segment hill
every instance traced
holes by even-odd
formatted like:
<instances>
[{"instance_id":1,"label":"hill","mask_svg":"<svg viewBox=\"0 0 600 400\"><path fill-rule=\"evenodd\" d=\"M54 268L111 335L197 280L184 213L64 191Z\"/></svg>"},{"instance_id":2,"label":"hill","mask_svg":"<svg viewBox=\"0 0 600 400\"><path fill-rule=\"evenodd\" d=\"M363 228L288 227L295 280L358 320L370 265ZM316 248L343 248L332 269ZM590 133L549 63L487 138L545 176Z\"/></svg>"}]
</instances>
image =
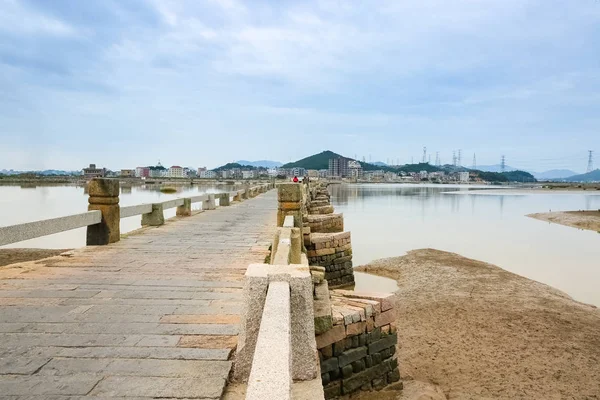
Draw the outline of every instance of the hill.
<instances>
[{"instance_id":1,"label":"hill","mask_svg":"<svg viewBox=\"0 0 600 400\"><path fill-rule=\"evenodd\" d=\"M282 166L282 163L277 161L264 160L252 161L242 160L236 161L236 163L241 165L257 167L270 168L274 168Z\"/></svg>"},{"instance_id":2,"label":"hill","mask_svg":"<svg viewBox=\"0 0 600 400\"><path fill-rule=\"evenodd\" d=\"M490 172L478 170L473 170L472 172L476 173L482 180L490 182L537 182L534 176L528 172L522 171L511 171L502 173L500 172Z\"/></svg>"},{"instance_id":3,"label":"hill","mask_svg":"<svg viewBox=\"0 0 600 400\"><path fill-rule=\"evenodd\" d=\"M284 164L282 167L285 168L302 168L314 170L329 169L329 159L341 157L343 156L328 150L322 152L291 163Z\"/></svg>"},{"instance_id":4,"label":"hill","mask_svg":"<svg viewBox=\"0 0 600 400\"><path fill-rule=\"evenodd\" d=\"M553 170L546 171L539 173L533 173L537 180L555 180L564 179L578 174L572 170L564 169L555 169Z\"/></svg>"},{"instance_id":5,"label":"hill","mask_svg":"<svg viewBox=\"0 0 600 400\"><path fill-rule=\"evenodd\" d=\"M249 170L253 170L259 168L254 166L246 165L242 165L238 163L228 163L224 165L217 168L213 169L213 171L217 171L227 170L235 168L237 168Z\"/></svg>"},{"instance_id":6,"label":"hill","mask_svg":"<svg viewBox=\"0 0 600 400\"><path fill-rule=\"evenodd\" d=\"M600 168L585 174L576 175L569 177L563 180L570 182L600 182Z\"/></svg>"}]
</instances>

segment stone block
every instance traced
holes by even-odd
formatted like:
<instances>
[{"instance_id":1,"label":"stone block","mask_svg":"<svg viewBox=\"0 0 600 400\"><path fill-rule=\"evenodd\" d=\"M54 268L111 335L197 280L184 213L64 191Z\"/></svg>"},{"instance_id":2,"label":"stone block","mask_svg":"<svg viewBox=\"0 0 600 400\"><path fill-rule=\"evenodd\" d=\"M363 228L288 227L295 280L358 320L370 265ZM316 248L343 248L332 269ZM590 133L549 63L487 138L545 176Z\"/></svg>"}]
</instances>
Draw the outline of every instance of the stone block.
<instances>
[{"instance_id":1,"label":"stone block","mask_svg":"<svg viewBox=\"0 0 600 400\"><path fill-rule=\"evenodd\" d=\"M347 365L362 358L366 357L367 353L367 350L364 346L359 348L347 350L338 357L339 366L342 368Z\"/></svg>"},{"instance_id":2,"label":"stone block","mask_svg":"<svg viewBox=\"0 0 600 400\"><path fill-rule=\"evenodd\" d=\"M333 351L334 356L337 357L341 354L346 350L345 341L345 339L338 342L337 342L332 345Z\"/></svg>"},{"instance_id":3,"label":"stone block","mask_svg":"<svg viewBox=\"0 0 600 400\"><path fill-rule=\"evenodd\" d=\"M336 381L338 382L332 382L324 388L324 391L325 399L332 399L340 396L341 394L341 381Z\"/></svg>"},{"instance_id":4,"label":"stone block","mask_svg":"<svg viewBox=\"0 0 600 400\"><path fill-rule=\"evenodd\" d=\"M219 200L219 206L223 207L226 206L230 206L230 197L229 193L222 193L217 195L216 195Z\"/></svg>"},{"instance_id":5,"label":"stone block","mask_svg":"<svg viewBox=\"0 0 600 400\"><path fill-rule=\"evenodd\" d=\"M397 382L400 380L400 374L398 369L396 368L389 372L388 371L387 377L389 384Z\"/></svg>"},{"instance_id":6,"label":"stone block","mask_svg":"<svg viewBox=\"0 0 600 400\"><path fill-rule=\"evenodd\" d=\"M357 322L346 326L346 335L349 336L355 335L359 335L365 332L366 328L366 322Z\"/></svg>"},{"instance_id":7,"label":"stone block","mask_svg":"<svg viewBox=\"0 0 600 400\"><path fill-rule=\"evenodd\" d=\"M382 363L364 371L357 374L355 374L342 382L342 394L349 394L357 390L366 384L379 377L383 376L391 371L390 365L387 363Z\"/></svg>"},{"instance_id":8,"label":"stone block","mask_svg":"<svg viewBox=\"0 0 600 400\"><path fill-rule=\"evenodd\" d=\"M347 365L341 368L342 377L345 379L351 377L353 372L353 369L351 365Z\"/></svg>"},{"instance_id":9,"label":"stone block","mask_svg":"<svg viewBox=\"0 0 600 400\"><path fill-rule=\"evenodd\" d=\"M119 197L120 190L119 179L95 178L88 182L87 187L89 197Z\"/></svg>"},{"instance_id":10,"label":"stone block","mask_svg":"<svg viewBox=\"0 0 600 400\"><path fill-rule=\"evenodd\" d=\"M396 316L394 311L393 309L388 311L382 312L382 313L375 316L375 327L381 327L389 324L395 321Z\"/></svg>"},{"instance_id":11,"label":"stone block","mask_svg":"<svg viewBox=\"0 0 600 400\"><path fill-rule=\"evenodd\" d=\"M373 342L368 345L368 350L369 354L373 354L378 353L385 350L392 346L396 346L397 342L397 334L393 334Z\"/></svg>"},{"instance_id":12,"label":"stone block","mask_svg":"<svg viewBox=\"0 0 600 400\"><path fill-rule=\"evenodd\" d=\"M344 339L346 336L345 326L343 325L334 326L334 327L328 331L320 335L316 336L317 349L320 349L324 347L337 342Z\"/></svg>"},{"instance_id":13,"label":"stone block","mask_svg":"<svg viewBox=\"0 0 600 400\"><path fill-rule=\"evenodd\" d=\"M329 345L319 350L319 353L322 354L324 360L326 360L332 357L333 357L333 345Z\"/></svg>"},{"instance_id":14,"label":"stone block","mask_svg":"<svg viewBox=\"0 0 600 400\"><path fill-rule=\"evenodd\" d=\"M383 389L387 384L386 379L382 378L377 378L372 381L372 385L373 389L379 391Z\"/></svg>"},{"instance_id":15,"label":"stone block","mask_svg":"<svg viewBox=\"0 0 600 400\"><path fill-rule=\"evenodd\" d=\"M322 361L321 364L321 373L326 373L339 369L339 367L338 358L334 357Z\"/></svg>"},{"instance_id":16,"label":"stone block","mask_svg":"<svg viewBox=\"0 0 600 400\"><path fill-rule=\"evenodd\" d=\"M330 375L327 373L321 375L322 383L323 386L325 386L330 383Z\"/></svg>"},{"instance_id":17,"label":"stone block","mask_svg":"<svg viewBox=\"0 0 600 400\"><path fill-rule=\"evenodd\" d=\"M278 202L302 202L303 198L303 185L299 183L283 183L278 185Z\"/></svg>"},{"instance_id":18,"label":"stone block","mask_svg":"<svg viewBox=\"0 0 600 400\"><path fill-rule=\"evenodd\" d=\"M363 359L355 361L351 364L353 369L353 373L357 373L362 372L365 368L365 363Z\"/></svg>"}]
</instances>

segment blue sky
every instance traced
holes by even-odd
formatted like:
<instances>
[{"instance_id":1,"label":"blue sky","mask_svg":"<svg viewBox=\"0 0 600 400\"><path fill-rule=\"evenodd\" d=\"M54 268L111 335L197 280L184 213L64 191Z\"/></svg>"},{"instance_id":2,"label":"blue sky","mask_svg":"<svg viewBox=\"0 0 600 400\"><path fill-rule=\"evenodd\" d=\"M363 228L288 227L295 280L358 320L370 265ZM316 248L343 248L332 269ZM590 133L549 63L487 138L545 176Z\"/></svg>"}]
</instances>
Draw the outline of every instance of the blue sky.
<instances>
[{"instance_id":1,"label":"blue sky","mask_svg":"<svg viewBox=\"0 0 600 400\"><path fill-rule=\"evenodd\" d=\"M600 163L600 0L385 0L358 2L337 1L137 0L0 0L0 169L78 169L91 162L116 169L157 163L213 167L237 159L269 159L287 162L327 149L353 157L405 163L420 159L424 145L434 157L438 150L442 161L450 164L453 150L462 149L463 164L469 166L475 152L478 164L497 164L504 153L509 165L539 171L554 168L570 168L582 173L586 167L588 149L598 150L596 168Z\"/></svg>"}]
</instances>

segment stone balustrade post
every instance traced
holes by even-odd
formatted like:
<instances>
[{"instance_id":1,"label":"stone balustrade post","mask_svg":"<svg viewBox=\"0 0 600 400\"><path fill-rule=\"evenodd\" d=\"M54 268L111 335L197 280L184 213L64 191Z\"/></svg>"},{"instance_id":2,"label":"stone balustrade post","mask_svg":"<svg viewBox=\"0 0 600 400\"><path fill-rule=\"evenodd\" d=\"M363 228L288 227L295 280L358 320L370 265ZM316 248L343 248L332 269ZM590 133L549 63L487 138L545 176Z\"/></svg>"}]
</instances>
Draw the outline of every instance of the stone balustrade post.
<instances>
[{"instance_id":1,"label":"stone balustrade post","mask_svg":"<svg viewBox=\"0 0 600 400\"><path fill-rule=\"evenodd\" d=\"M303 226L302 210L303 206L303 186L299 183L281 183L278 188L278 209L277 226L279 227L283 226L284 220L286 216L290 215L294 217L294 226L301 229Z\"/></svg>"},{"instance_id":2,"label":"stone balustrade post","mask_svg":"<svg viewBox=\"0 0 600 400\"><path fill-rule=\"evenodd\" d=\"M219 205L222 206L230 206L230 197L229 193L222 193L218 195L219 201Z\"/></svg>"},{"instance_id":3,"label":"stone balustrade post","mask_svg":"<svg viewBox=\"0 0 600 400\"><path fill-rule=\"evenodd\" d=\"M233 201L236 202L240 202L242 201L241 196L241 194L236 192L236 193L233 197Z\"/></svg>"},{"instance_id":4,"label":"stone balustrade post","mask_svg":"<svg viewBox=\"0 0 600 400\"><path fill-rule=\"evenodd\" d=\"M245 200L249 199L249 194L250 186L249 184L245 184L244 187L244 191L242 195L242 198Z\"/></svg>"},{"instance_id":5,"label":"stone balustrade post","mask_svg":"<svg viewBox=\"0 0 600 400\"><path fill-rule=\"evenodd\" d=\"M179 216L191 216L192 214L192 207L191 198L185 198L183 199L184 203L182 206L178 206L176 210L176 215Z\"/></svg>"},{"instance_id":6,"label":"stone balustrade post","mask_svg":"<svg viewBox=\"0 0 600 400\"><path fill-rule=\"evenodd\" d=\"M142 220L141 224L144 226L159 226L164 224L164 220L163 205L162 203L152 204L152 213L142 214Z\"/></svg>"},{"instance_id":7,"label":"stone balustrade post","mask_svg":"<svg viewBox=\"0 0 600 400\"><path fill-rule=\"evenodd\" d=\"M215 202L215 195L213 194L208 194L208 199L202 202L202 210L215 210L216 207Z\"/></svg>"},{"instance_id":8,"label":"stone balustrade post","mask_svg":"<svg viewBox=\"0 0 600 400\"><path fill-rule=\"evenodd\" d=\"M101 211L102 219L99 224L88 226L86 242L87 245L105 245L116 242L120 240L120 218L119 195L119 181L110 179L100 178L94 178L87 185L89 195L88 202L88 211L92 211L97 210Z\"/></svg>"}]
</instances>

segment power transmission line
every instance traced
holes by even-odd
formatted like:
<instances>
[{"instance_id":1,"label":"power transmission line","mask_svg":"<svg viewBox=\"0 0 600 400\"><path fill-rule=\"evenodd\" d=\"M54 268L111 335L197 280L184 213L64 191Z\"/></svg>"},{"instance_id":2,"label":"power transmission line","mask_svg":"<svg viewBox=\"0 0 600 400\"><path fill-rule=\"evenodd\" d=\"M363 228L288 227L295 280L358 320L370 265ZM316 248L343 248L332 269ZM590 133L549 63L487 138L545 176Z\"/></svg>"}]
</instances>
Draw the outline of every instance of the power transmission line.
<instances>
[{"instance_id":1,"label":"power transmission line","mask_svg":"<svg viewBox=\"0 0 600 400\"><path fill-rule=\"evenodd\" d=\"M476 169L477 165L476 160L476 155L474 152L473 158L472 169Z\"/></svg>"},{"instance_id":2,"label":"power transmission line","mask_svg":"<svg viewBox=\"0 0 600 400\"><path fill-rule=\"evenodd\" d=\"M594 170L593 165L593 150L588 150L588 158L587 173L589 173L593 171Z\"/></svg>"}]
</instances>

